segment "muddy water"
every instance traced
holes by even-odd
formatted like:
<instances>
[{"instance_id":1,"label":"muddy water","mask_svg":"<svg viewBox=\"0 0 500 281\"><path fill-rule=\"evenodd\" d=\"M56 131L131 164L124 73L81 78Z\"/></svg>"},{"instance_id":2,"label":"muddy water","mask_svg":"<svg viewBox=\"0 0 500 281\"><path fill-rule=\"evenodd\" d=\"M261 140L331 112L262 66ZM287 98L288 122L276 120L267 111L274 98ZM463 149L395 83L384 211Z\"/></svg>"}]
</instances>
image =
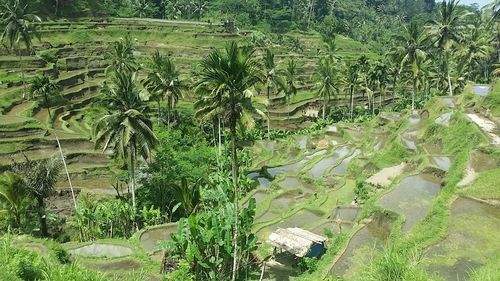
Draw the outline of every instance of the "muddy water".
<instances>
[{"instance_id":1,"label":"muddy water","mask_svg":"<svg viewBox=\"0 0 500 281\"><path fill-rule=\"evenodd\" d=\"M280 186L286 189L289 189L300 190L301 193L310 193L314 191L315 187L312 185L304 182L295 177L285 177L283 181L279 182Z\"/></svg>"},{"instance_id":2,"label":"muddy water","mask_svg":"<svg viewBox=\"0 0 500 281\"><path fill-rule=\"evenodd\" d=\"M449 157L445 156L430 156L430 161L431 165L440 169L444 171L449 171L451 164L451 160Z\"/></svg>"},{"instance_id":3,"label":"muddy water","mask_svg":"<svg viewBox=\"0 0 500 281\"><path fill-rule=\"evenodd\" d=\"M171 238L171 234L176 232L177 228L177 225L166 225L166 226L150 229L143 232L139 239L141 244L145 250L149 252L154 250L156 246L157 242L161 241L170 240Z\"/></svg>"},{"instance_id":4,"label":"muddy water","mask_svg":"<svg viewBox=\"0 0 500 281\"><path fill-rule=\"evenodd\" d=\"M346 249L331 269L331 274L335 276L342 276L347 277L352 275L352 269L361 267L376 253L376 249L380 249L380 245L386 241L390 234L392 226L394 220L382 213L376 213L373 217L372 221L356 232L350 240Z\"/></svg>"},{"instance_id":5,"label":"muddy water","mask_svg":"<svg viewBox=\"0 0 500 281\"><path fill-rule=\"evenodd\" d=\"M121 259L123 260L104 262L83 262L84 266L85 266L91 269L104 272L112 271L116 271L118 270L122 271L127 270L125 271L137 270L143 267L142 263L132 259Z\"/></svg>"},{"instance_id":6,"label":"muddy water","mask_svg":"<svg viewBox=\"0 0 500 281\"><path fill-rule=\"evenodd\" d=\"M299 136L295 138L296 142L296 143L299 149L303 150L307 148L307 146L309 138L308 136Z\"/></svg>"},{"instance_id":7,"label":"muddy water","mask_svg":"<svg viewBox=\"0 0 500 281\"><path fill-rule=\"evenodd\" d=\"M272 220L276 219L281 216L281 214L289 209L291 205L301 200L297 198L298 194L294 192L288 192L279 196L270 203L269 210L264 213L255 220L258 222L263 222Z\"/></svg>"},{"instance_id":8,"label":"muddy water","mask_svg":"<svg viewBox=\"0 0 500 281\"><path fill-rule=\"evenodd\" d=\"M350 162L356 157L361 154L361 150L357 149L356 149L351 156L350 156L346 158L338 165L332 170L332 172L334 175L341 176L345 175L346 170Z\"/></svg>"},{"instance_id":9,"label":"muddy water","mask_svg":"<svg viewBox=\"0 0 500 281\"><path fill-rule=\"evenodd\" d=\"M477 150L473 152L472 153L470 158L471 163L471 167L477 172L481 172L497 168L498 164L494 158L490 155Z\"/></svg>"},{"instance_id":10,"label":"muddy water","mask_svg":"<svg viewBox=\"0 0 500 281\"><path fill-rule=\"evenodd\" d=\"M467 280L471 271L478 268L487 262L500 252L500 239L498 230L500 229L500 208L489 205L471 199L459 198L452 204L451 211L451 221L449 225L448 235L444 240L433 246L428 251L427 257L429 259L427 267L428 270L437 274L446 280L452 281L459 280Z\"/></svg>"},{"instance_id":11,"label":"muddy water","mask_svg":"<svg viewBox=\"0 0 500 281\"><path fill-rule=\"evenodd\" d=\"M438 124L448 126L449 124L450 119L452 114L452 112L448 112L444 113L435 119L435 123Z\"/></svg>"},{"instance_id":12,"label":"muddy water","mask_svg":"<svg viewBox=\"0 0 500 281\"><path fill-rule=\"evenodd\" d=\"M304 166L308 161L309 160L317 156L319 156L327 153L327 150L319 150L312 154L308 155L302 160L296 163L280 166L269 168L267 168L267 172L273 177L275 177L280 174L287 174L292 175L298 173Z\"/></svg>"},{"instance_id":13,"label":"muddy water","mask_svg":"<svg viewBox=\"0 0 500 281\"><path fill-rule=\"evenodd\" d=\"M344 222L340 223L333 221L329 221L327 222L322 224L318 226L311 230L313 233L324 236L326 233L330 232L334 234L345 233L352 229L353 225L352 223L348 223Z\"/></svg>"},{"instance_id":14,"label":"muddy water","mask_svg":"<svg viewBox=\"0 0 500 281\"><path fill-rule=\"evenodd\" d=\"M445 106L453 108L454 106L455 108L456 100L453 98L441 98L441 101Z\"/></svg>"},{"instance_id":15,"label":"muddy water","mask_svg":"<svg viewBox=\"0 0 500 281\"><path fill-rule=\"evenodd\" d=\"M271 183L267 178L263 177L260 177L256 179L259 185L259 187L264 188L269 188L271 184Z\"/></svg>"},{"instance_id":16,"label":"muddy water","mask_svg":"<svg viewBox=\"0 0 500 281\"><path fill-rule=\"evenodd\" d=\"M300 227L298 228L308 229L316 222L321 219L324 214L323 212L306 209L300 211L293 215L277 223L267 226L260 230L257 234L260 239L266 240L272 232L279 228Z\"/></svg>"},{"instance_id":17,"label":"muddy water","mask_svg":"<svg viewBox=\"0 0 500 281\"><path fill-rule=\"evenodd\" d=\"M331 219L336 220L346 221L349 222L353 222L356 218L360 211L360 207L351 206L347 205L349 206L341 206L335 209L332 214Z\"/></svg>"},{"instance_id":18,"label":"muddy water","mask_svg":"<svg viewBox=\"0 0 500 281\"><path fill-rule=\"evenodd\" d=\"M429 175L423 174L404 178L395 188L395 189L383 196L378 202L383 207L397 212L405 217L405 221L402 227L403 231L407 231L414 225L423 219L427 214L432 204L432 200L440 192L440 185L437 179Z\"/></svg>"},{"instance_id":19,"label":"muddy water","mask_svg":"<svg viewBox=\"0 0 500 281\"><path fill-rule=\"evenodd\" d=\"M489 92L491 87L488 85L474 85L472 88L473 93L476 95L482 96L486 96Z\"/></svg>"},{"instance_id":20,"label":"muddy water","mask_svg":"<svg viewBox=\"0 0 500 281\"><path fill-rule=\"evenodd\" d=\"M78 248L69 250L68 252L73 255L93 257L105 257L112 258L128 256L132 254L133 250L128 247L120 245L108 244L100 244L95 243Z\"/></svg>"},{"instance_id":21,"label":"muddy water","mask_svg":"<svg viewBox=\"0 0 500 281\"><path fill-rule=\"evenodd\" d=\"M322 177L327 169L331 168L335 163L344 157L349 153L349 149L346 145L341 147L337 148L334 152L333 156L328 157L324 158L314 165L311 169L309 173L313 178L318 179Z\"/></svg>"}]
</instances>

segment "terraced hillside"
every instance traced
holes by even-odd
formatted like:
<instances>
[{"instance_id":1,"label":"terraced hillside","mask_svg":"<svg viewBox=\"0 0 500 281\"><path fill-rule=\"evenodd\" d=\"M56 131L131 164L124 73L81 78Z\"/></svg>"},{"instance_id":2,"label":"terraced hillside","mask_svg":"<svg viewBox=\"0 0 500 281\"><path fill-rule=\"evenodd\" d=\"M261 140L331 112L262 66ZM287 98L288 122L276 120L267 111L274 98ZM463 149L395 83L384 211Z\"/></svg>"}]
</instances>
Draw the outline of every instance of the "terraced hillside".
<instances>
[{"instance_id":1,"label":"terraced hillside","mask_svg":"<svg viewBox=\"0 0 500 281\"><path fill-rule=\"evenodd\" d=\"M499 194L491 175L499 172L498 144L489 132L481 129L470 116L472 110L470 100L482 103L472 92L477 92L477 87L468 87L467 93L458 98L433 98L422 112L384 113L369 124L359 125L338 123L311 135L297 135L281 141L263 141L252 147L252 155L256 155L254 171L247 176L254 179L257 189L248 196L257 199L257 211L254 229L262 244L258 251L262 258L272 255L272 247L267 241L270 233L279 228L299 227L330 238L327 252L318 263L318 271L300 276L295 263L285 255L278 255L267 264L265 280L287 280L295 275L299 280L318 280L335 277L344 280L361 280L358 276L377 274L377 265L394 266L391 259L403 255L401 267L409 274L406 280L494 280L498 275L498 233L494 230L500 228ZM427 276L422 279L412 276L418 271L426 272ZM448 115L446 123L441 122ZM498 130L499 124L493 125ZM406 250L409 256L404 256Z\"/></svg>"},{"instance_id":2,"label":"terraced hillside","mask_svg":"<svg viewBox=\"0 0 500 281\"><path fill-rule=\"evenodd\" d=\"M113 193L111 186L115 172L108 152L95 151L90 140L92 124L103 109L93 104L99 98L99 87L105 79L105 69L108 65L106 55L112 43L129 34L136 42L136 54L144 65L155 50L173 57L184 78L191 80L191 73L196 65L211 49L222 48L229 40L250 40L251 31L234 34L224 32L223 27L199 22L184 22L153 20L110 19L103 21L83 21L74 22L62 21L41 23L38 28L41 35L41 41L34 41L36 55L28 56L24 50L20 51L21 56L14 56L0 49L0 145L0 165L5 166L13 161L20 161L27 157L31 159L45 158L56 152L55 134L60 138L63 150L68 159L70 172L74 187L106 193ZM318 107L318 99L315 94L312 77L316 60L321 56L319 35L310 33L289 34L298 38L306 48L301 53L291 52L287 46L273 45L279 61L293 56L297 58L303 66L300 91L289 106L285 105L284 95L272 97L269 114L273 128L303 126L305 109ZM61 96L53 98L51 109L52 120L49 120L49 113L40 97L30 97L27 93L31 78L40 75L50 75L61 88ZM372 56L362 44L340 36L338 40L339 54L347 59L351 59L365 53ZM179 105L182 109L191 110L194 97L189 91ZM64 188L69 187L64 176L57 186Z\"/></svg>"}]
</instances>

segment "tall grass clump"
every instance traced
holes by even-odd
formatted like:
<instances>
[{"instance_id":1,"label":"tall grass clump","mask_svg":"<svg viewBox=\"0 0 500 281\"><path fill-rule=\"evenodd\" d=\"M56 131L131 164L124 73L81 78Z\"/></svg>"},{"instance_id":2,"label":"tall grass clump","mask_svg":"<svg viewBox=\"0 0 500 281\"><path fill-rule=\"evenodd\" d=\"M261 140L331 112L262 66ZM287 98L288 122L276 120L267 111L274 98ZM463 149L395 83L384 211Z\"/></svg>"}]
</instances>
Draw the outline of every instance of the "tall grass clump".
<instances>
[{"instance_id":1,"label":"tall grass clump","mask_svg":"<svg viewBox=\"0 0 500 281\"><path fill-rule=\"evenodd\" d=\"M78 264L74 263L70 263L68 258L64 251L61 249L54 253L50 253L45 257L31 251L17 247L12 241L10 237L4 237L0 239L0 280L18 281L16 280L33 281L45 280L56 281L78 280L87 281L103 281L108 280L103 274L91 271L82 267Z\"/></svg>"},{"instance_id":2,"label":"tall grass clump","mask_svg":"<svg viewBox=\"0 0 500 281\"><path fill-rule=\"evenodd\" d=\"M393 243L389 243L384 249L382 254L374 259L372 263L362 272L356 280L363 281L420 281L429 280L429 278L419 267L419 265L422 260L422 252L414 248L409 248L401 247Z\"/></svg>"}]
</instances>

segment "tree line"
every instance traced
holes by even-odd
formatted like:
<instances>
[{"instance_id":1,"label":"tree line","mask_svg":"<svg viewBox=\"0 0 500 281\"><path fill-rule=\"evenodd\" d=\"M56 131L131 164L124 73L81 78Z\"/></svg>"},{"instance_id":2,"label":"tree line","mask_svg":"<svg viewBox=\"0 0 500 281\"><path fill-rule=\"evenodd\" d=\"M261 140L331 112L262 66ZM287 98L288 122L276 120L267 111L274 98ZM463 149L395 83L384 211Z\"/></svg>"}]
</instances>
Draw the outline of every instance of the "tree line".
<instances>
[{"instance_id":1,"label":"tree line","mask_svg":"<svg viewBox=\"0 0 500 281\"><path fill-rule=\"evenodd\" d=\"M283 92L289 102L297 92L296 80L302 66L292 58L282 62L275 61L273 51L264 51L250 42L230 42L223 50L214 50L202 59L191 80L182 79L172 59L157 52L152 55L145 66L141 66L134 54L135 44L128 36L113 44L106 56L109 62L106 72L106 82L101 88L102 97L94 105L104 110L94 124L92 134L96 149L112 150L124 172L123 180L128 184L130 192L100 207L90 200L75 202L75 211L70 224L74 226L81 240L111 237L128 237L137 229L149 225L178 220L178 231L169 245L172 262L183 261L191 265L189 271L199 278L212 279L235 279L248 273L256 240L251 231L256 203L252 201L245 207L240 205L241 198L252 186L241 170L248 158L240 148L239 131L255 126L255 118L270 119L266 115L269 98ZM454 95L470 80L488 82L498 73L494 65L498 63L498 8L474 15L461 8L456 1L450 0L439 5L434 20L424 27L412 21L393 40L393 45L381 60L371 60L364 56L352 61L344 61L338 57L334 32L323 36L324 48L315 70L315 91L322 101L322 118L327 119L336 105L332 103L337 95L344 94L350 102L341 118L352 121L356 116L355 96L365 95L369 103L368 114L373 115L384 107L380 99L378 105L374 97L388 94L399 96L401 108L417 108L433 95ZM32 223L31 215L39 219L39 231L32 231L43 236L49 235L45 201L52 191L64 164L64 155L38 161L16 162L0 181L0 197L8 214L9 226L23 230L21 225ZM34 24L39 18L28 13L24 6L14 0L15 5L1 11L2 41L11 51L23 46L30 50ZM44 101L44 106L50 111L50 97L60 91L48 77L40 77L29 86L33 96ZM195 116L182 116L176 109L176 105L188 89L195 94ZM212 129L212 134L205 134L198 129L204 126ZM142 80L139 76L140 72L147 74ZM27 207L35 212L22 212Z\"/></svg>"}]
</instances>

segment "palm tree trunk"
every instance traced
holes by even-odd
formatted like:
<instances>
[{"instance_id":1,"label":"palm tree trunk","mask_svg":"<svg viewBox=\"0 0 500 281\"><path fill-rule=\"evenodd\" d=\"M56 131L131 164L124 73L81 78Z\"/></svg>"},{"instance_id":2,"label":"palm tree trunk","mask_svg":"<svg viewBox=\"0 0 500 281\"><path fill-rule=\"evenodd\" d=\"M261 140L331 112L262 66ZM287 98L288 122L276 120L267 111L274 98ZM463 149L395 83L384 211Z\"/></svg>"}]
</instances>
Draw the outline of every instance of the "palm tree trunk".
<instances>
[{"instance_id":1,"label":"palm tree trunk","mask_svg":"<svg viewBox=\"0 0 500 281\"><path fill-rule=\"evenodd\" d=\"M413 84L412 101L412 111L416 110L415 109L415 98L417 90L416 78L414 78L413 80Z\"/></svg>"},{"instance_id":2,"label":"palm tree trunk","mask_svg":"<svg viewBox=\"0 0 500 281\"><path fill-rule=\"evenodd\" d=\"M221 128L221 119L219 115L218 120L218 158L220 159L222 155L222 145Z\"/></svg>"},{"instance_id":3,"label":"palm tree trunk","mask_svg":"<svg viewBox=\"0 0 500 281\"><path fill-rule=\"evenodd\" d=\"M129 147L129 174L129 183L131 187L132 199L132 203L135 214L136 209L135 190L135 148L131 141Z\"/></svg>"},{"instance_id":4,"label":"palm tree trunk","mask_svg":"<svg viewBox=\"0 0 500 281\"><path fill-rule=\"evenodd\" d=\"M453 93L451 80L450 69L449 64L448 53L449 52L445 51L445 61L447 69L447 76L449 91L449 95L452 96L453 96Z\"/></svg>"},{"instance_id":5,"label":"palm tree trunk","mask_svg":"<svg viewBox=\"0 0 500 281\"><path fill-rule=\"evenodd\" d=\"M40 225L40 230L42 237L47 237L48 235L48 229L46 217L45 210L44 198L41 196L37 196L37 201L39 210L38 210Z\"/></svg>"},{"instance_id":6,"label":"palm tree trunk","mask_svg":"<svg viewBox=\"0 0 500 281\"><path fill-rule=\"evenodd\" d=\"M232 277L232 281L236 280L238 268L238 245L237 241L238 241L239 230L238 215L239 211L238 204L238 194L239 190L238 173L238 161L236 145L236 121L233 116L230 124L231 138L231 148L232 170L232 174L234 189L235 222L235 228L233 236L233 245L234 249L233 262Z\"/></svg>"},{"instance_id":7,"label":"palm tree trunk","mask_svg":"<svg viewBox=\"0 0 500 281\"><path fill-rule=\"evenodd\" d=\"M19 66L21 70L21 75L23 91L22 99L24 100L25 99L26 89L25 79L24 68L22 61L21 51L22 50L18 49L19 62Z\"/></svg>"},{"instance_id":8,"label":"palm tree trunk","mask_svg":"<svg viewBox=\"0 0 500 281\"><path fill-rule=\"evenodd\" d=\"M354 95L353 97L354 92L354 88L352 87L351 86L350 93L350 117L351 121L353 118L353 114L354 100Z\"/></svg>"}]
</instances>

